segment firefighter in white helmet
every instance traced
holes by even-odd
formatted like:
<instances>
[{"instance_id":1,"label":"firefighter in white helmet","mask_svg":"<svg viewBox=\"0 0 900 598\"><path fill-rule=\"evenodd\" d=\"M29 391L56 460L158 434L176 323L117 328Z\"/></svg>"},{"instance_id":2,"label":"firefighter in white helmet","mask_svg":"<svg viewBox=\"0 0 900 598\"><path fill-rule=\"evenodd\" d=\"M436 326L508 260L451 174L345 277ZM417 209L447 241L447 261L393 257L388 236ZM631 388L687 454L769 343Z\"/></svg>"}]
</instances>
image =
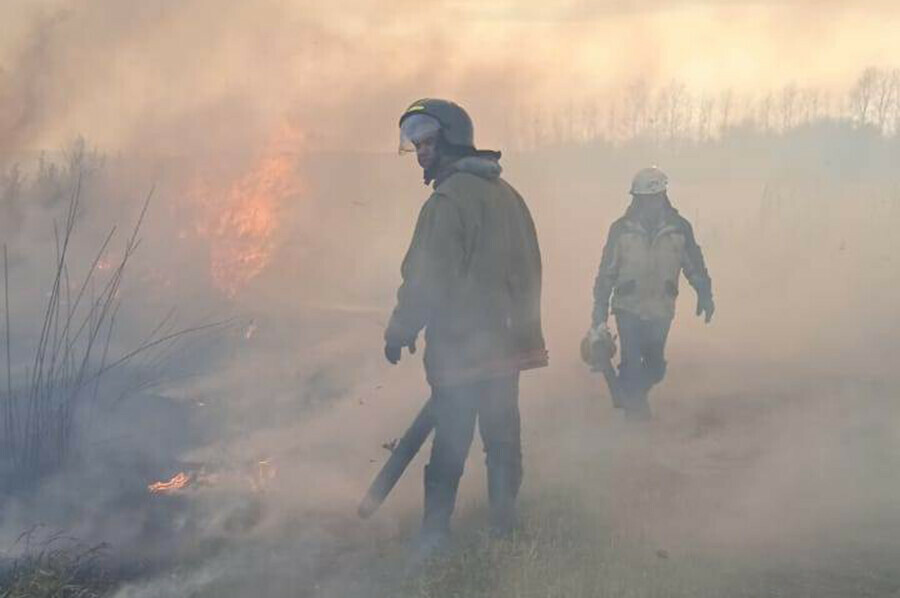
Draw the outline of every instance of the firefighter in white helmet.
<instances>
[{"instance_id":1,"label":"firefighter in white helmet","mask_svg":"<svg viewBox=\"0 0 900 598\"><path fill-rule=\"evenodd\" d=\"M664 351L679 289L679 279L682 272L699 297L695 313L709 323L715 310L711 282L701 250L695 239L691 225L671 204L667 195L668 178L659 168L652 167L641 170L634 176L630 191L633 200L624 215L611 225L594 286L594 305L591 328L587 336L592 339L609 336L607 322L610 309L615 316L621 347L621 359L618 372L619 403L629 419L645 419L651 415L647 398L649 390L663 379L666 369Z\"/></svg>"}]
</instances>

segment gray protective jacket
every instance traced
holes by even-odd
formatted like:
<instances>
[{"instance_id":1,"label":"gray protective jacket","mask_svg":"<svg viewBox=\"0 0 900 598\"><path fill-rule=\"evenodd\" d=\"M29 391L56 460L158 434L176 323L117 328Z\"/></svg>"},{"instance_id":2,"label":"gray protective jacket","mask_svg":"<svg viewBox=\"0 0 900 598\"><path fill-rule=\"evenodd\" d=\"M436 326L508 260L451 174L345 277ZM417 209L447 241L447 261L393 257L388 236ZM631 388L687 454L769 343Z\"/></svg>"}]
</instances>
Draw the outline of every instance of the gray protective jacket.
<instances>
[{"instance_id":1,"label":"gray protective jacket","mask_svg":"<svg viewBox=\"0 0 900 598\"><path fill-rule=\"evenodd\" d=\"M429 383L438 386L472 382L546 365L548 360L541 328L541 257L535 229L530 213L522 197L500 176L501 168L497 161L479 157L468 157L455 162L436 179L434 192L422 207L411 244L402 265L403 282L397 293L397 303L384 336L387 344L406 345L424 328L426 341L425 364Z\"/></svg>"},{"instance_id":2,"label":"gray protective jacket","mask_svg":"<svg viewBox=\"0 0 900 598\"><path fill-rule=\"evenodd\" d=\"M594 300L593 323L596 325L607 320L612 293L612 309L632 313L644 319L673 319L675 311L675 303L679 290L679 278L682 271L699 296L712 296L711 280L705 265L702 252L695 239L690 223L668 204L657 230L647 231L637 217L633 206L611 226L594 286Z\"/></svg>"}]
</instances>

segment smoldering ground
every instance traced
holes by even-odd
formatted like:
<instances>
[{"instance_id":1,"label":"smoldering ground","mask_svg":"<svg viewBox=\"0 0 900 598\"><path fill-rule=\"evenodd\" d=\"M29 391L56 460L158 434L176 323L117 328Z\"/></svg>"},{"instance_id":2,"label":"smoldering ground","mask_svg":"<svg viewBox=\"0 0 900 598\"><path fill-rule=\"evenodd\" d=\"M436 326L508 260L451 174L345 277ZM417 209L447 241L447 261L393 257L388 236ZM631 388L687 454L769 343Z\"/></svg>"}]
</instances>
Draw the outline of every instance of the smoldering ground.
<instances>
[{"instance_id":1,"label":"smoldering ground","mask_svg":"<svg viewBox=\"0 0 900 598\"><path fill-rule=\"evenodd\" d=\"M743 115L757 120L698 140L670 119L661 135L653 127L617 146L599 138L609 130L632 129L626 113L602 113L573 126L559 89L576 96L584 80L594 81L584 95L633 82L633 69L664 86L679 55L698 68L677 72L691 82L706 69L681 36L634 50L635 63L596 72L596 32L629 31L637 22L655 31L687 30L711 19L705 32L735 15L711 2L713 14L626 13L596 29L533 9L528 19L506 25L503 12L485 15L479 6L379 7L341 14L265 3L226 9L210 2L148 4L136 12L118 3L47 3L5 23L2 154L34 176L34 150L59 147L78 131L106 157L96 178L87 181L76 264L84 264L111 224L133 223L145 192L157 186L124 293L127 299L112 349L125 352L175 306L181 325L229 319L218 333L191 339L153 364L162 386L121 396L144 373L125 369L104 392L78 466L46 480L38 490L4 504L3 541L12 553L14 538L36 522L65 529L89 543L108 542L121 596L370 595L892 595L900 586L893 564L900 550L889 531L897 521L896 355L900 290L892 240L900 202L895 171L898 150L893 124L880 135L835 101L832 118L802 128L762 126L759 103ZM484 515L483 470L475 443L457 517L457 550L426 578L404 576L406 545L418 525L422 455L371 522L354 518L357 501L387 453L380 447L403 431L427 393L418 356L390 369L381 360L381 336L424 189L415 165L390 154L359 151L391 147L397 111L424 90L445 90L472 109L483 145L533 149L505 154L506 177L526 195L538 224L545 265L544 311L553 367L523 377L525 477L522 536L514 544L492 544L479 534ZM673 201L692 221L712 271L719 311L708 328L692 318L693 292L684 287L669 349L669 378L653 395L658 420L644 429L623 426L597 378L577 358L577 343L587 328L591 287L608 225L625 209L629 173L654 161L671 174ZM10 250L17 366L23 367L54 259L52 219L64 212L67 194L17 204L15 227L3 221ZM840 61L801 59L823 50L797 41L871 22L875 13L843 10L794 38L803 50L791 55L817 72L810 83L831 86L876 63L886 44L839 35L834 52L846 50ZM185 470L198 481L172 496L151 495L146 486ZM778 8L740 50L773 65L752 49L778 37ZM765 81L736 79L725 84L777 88L803 70L783 63ZM452 8L462 25L437 32L416 24ZM509 118L509 104L495 100L502 87L517 107L541 106ZM501 25L492 45L466 43ZM707 64L714 74L732 71L733 62ZM527 62L507 49L526 44ZM272 463L261 490L260 462Z\"/></svg>"}]
</instances>

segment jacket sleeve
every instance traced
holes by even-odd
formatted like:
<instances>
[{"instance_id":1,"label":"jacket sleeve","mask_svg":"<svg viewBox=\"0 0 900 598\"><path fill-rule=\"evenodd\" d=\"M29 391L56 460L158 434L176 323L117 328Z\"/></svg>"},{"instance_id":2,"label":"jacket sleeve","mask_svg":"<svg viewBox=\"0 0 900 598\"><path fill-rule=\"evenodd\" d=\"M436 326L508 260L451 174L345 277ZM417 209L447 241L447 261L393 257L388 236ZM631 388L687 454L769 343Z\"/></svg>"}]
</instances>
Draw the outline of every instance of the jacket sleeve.
<instances>
[{"instance_id":1,"label":"jacket sleeve","mask_svg":"<svg viewBox=\"0 0 900 598\"><path fill-rule=\"evenodd\" d=\"M619 234L619 226L615 222L611 227L607 237L593 291L594 305L592 316L592 325L596 326L606 321L608 317L610 296L618 278L619 262L618 238Z\"/></svg>"},{"instance_id":2,"label":"jacket sleeve","mask_svg":"<svg viewBox=\"0 0 900 598\"><path fill-rule=\"evenodd\" d=\"M706 267L704 257L701 248L697 243L691 225L686 219L682 219L682 223L684 228L685 240L684 252L682 258L682 268L687 279L690 284L701 298L702 296L712 297L712 290L711 279Z\"/></svg>"},{"instance_id":3,"label":"jacket sleeve","mask_svg":"<svg viewBox=\"0 0 900 598\"><path fill-rule=\"evenodd\" d=\"M460 212L450 199L440 194L433 194L422 207L411 243L403 262L401 272L403 281L397 292L397 302L385 333L385 341L392 345L407 345L414 341L421 330L428 325L432 313L439 308L442 300L448 293L454 278L461 269L464 245L463 224Z\"/></svg>"}]
</instances>

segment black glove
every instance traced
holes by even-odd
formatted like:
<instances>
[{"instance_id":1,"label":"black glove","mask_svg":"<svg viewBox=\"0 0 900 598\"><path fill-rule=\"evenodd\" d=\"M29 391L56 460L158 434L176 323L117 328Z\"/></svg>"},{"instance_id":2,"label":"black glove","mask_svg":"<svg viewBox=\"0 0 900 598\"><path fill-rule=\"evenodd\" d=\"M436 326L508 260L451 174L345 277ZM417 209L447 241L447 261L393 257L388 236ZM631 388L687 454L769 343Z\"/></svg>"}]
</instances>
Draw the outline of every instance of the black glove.
<instances>
[{"instance_id":1,"label":"black glove","mask_svg":"<svg viewBox=\"0 0 900 598\"><path fill-rule=\"evenodd\" d=\"M699 316L705 313L705 323L709 323L711 320L715 311L715 305L711 294L702 294L698 296L698 301L696 311L696 315Z\"/></svg>"},{"instance_id":2,"label":"black glove","mask_svg":"<svg viewBox=\"0 0 900 598\"><path fill-rule=\"evenodd\" d=\"M400 361L403 347L407 346L410 354L415 354L416 350L416 346L415 339L407 344L394 345L390 344L386 344L384 348L384 353L386 358L391 364L395 365Z\"/></svg>"}]
</instances>

